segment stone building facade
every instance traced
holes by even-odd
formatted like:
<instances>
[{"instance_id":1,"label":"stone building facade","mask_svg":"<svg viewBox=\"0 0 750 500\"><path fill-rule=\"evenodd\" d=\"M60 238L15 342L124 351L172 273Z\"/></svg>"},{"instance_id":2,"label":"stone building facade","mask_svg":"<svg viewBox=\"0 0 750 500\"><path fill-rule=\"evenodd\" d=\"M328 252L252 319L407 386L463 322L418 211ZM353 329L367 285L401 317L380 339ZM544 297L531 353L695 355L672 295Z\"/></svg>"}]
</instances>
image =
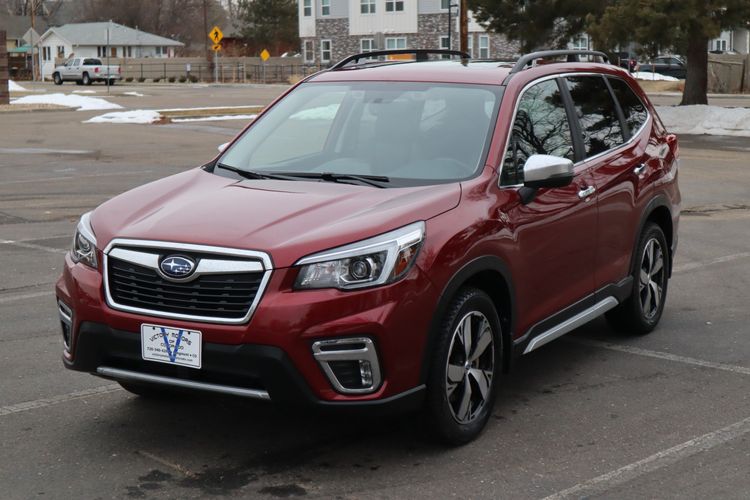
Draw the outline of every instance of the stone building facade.
<instances>
[{"instance_id":1,"label":"stone building facade","mask_svg":"<svg viewBox=\"0 0 750 500\"><path fill-rule=\"evenodd\" d=\"M405 0L401 2L386 0L299 0L301 52L305 64L325 67L353 54L375 50L408 48L433 49L448 48L449 17L447 9L441 8L441 0ZM488 32L472 20L469 25L469 51L474 59L511 60L519 56L520 47L499 34ZM458 50L460 42L459 38L457 13L454 8L450 23L453 28L450 35L451 49Z\"/></svg>"}]
</instances>

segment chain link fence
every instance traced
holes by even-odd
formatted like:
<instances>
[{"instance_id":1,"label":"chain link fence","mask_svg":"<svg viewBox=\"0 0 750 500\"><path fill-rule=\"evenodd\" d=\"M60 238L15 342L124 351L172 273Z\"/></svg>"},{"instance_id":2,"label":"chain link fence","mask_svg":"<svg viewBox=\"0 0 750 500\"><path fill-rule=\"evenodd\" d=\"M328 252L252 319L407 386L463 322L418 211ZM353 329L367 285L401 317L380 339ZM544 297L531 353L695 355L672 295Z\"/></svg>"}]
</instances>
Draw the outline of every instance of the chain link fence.
<instances>
[{"instance_id":1,"label":"chain link fence","mask_svg":"<svg viewBox=\"0 0 750 500\"><path fill-rule=\"evenodd\" d=\"M313 65L291 64L250 64L243 62L219 62L215 65L208 62L193 62L187 63L164 60L160 61L125 62L120 65L123 79L127 81L150 82L212 82L216 80L221 83L292 83L319 70L319 66Z\"/></svg>"}]
</instances>

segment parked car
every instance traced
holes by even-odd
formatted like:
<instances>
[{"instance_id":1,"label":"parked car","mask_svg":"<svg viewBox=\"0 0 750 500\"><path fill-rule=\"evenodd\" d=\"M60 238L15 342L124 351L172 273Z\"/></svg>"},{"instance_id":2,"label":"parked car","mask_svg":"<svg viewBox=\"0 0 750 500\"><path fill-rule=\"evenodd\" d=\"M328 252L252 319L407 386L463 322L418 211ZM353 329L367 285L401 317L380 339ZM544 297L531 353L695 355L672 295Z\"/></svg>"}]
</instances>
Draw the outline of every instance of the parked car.
<instances>
[{"instance_id":1,"label":"parked car","mask_svg":"<svg viewBox=\"0 0 750 500\"><path fill-rule=\"evenodd\" d=\"M394 50L356 55L301 81L273 103L215 158L202 166L125 192L82 216L56 289L65 367L115 380L132 393L156 397L172 389L190 389L340 410L389 411L426 410L436 435L456 445L476 438L491 416L502 374L512 369L512 358L532 351L604 313L614 327L630 334L647 334L657 326L664 310L677 241L680 206L677 138L664 128L648 98L628 72L608 64L573 62L534 63L559 54L577 60L580 51L549 51L525 55L512 67L485 62L421 61L448 51L416 51L417 62L373 60Z\"/></svg>"},{"instance_id":2,"label":"parked car","mask_svg":"<svg viewBox=\"0 0 750 500\"><path fill-rule=\"evenodd\" d=\"M77 84L90 85L95 81L105 82L109 81L109 85L114 85L116 81L122 79L120 66L114 65L103 65L101 60L97 58L71 58L62 65L55 67L52 77L55 85L61 85L66 81L75 81Z\"/></svg>"},{"instance_id":3,"label":"parked car","mask_svg":"<svg viewBox=\"0 0 750 500\"><path fill-rule=\"evenodd\" d=\"M615 56L617 57L617 65L628 70L628 71L632 72L636 71L638 64L638 58L636 54L631 52L625 51L615 52Z\"/></svg>"},{"instance_id":4,"label":"parked car","mask_svg":"<svg viewBox=\"0 0 750 500\"><path fill-rule=\"evenodd\" d=\"M676 56L658 56L648 63L641 64L638 69L641 72L653 72L680 79L685 79L686 77L687 68L685 62L680 58Z\"/></svg>"}]
</instances>

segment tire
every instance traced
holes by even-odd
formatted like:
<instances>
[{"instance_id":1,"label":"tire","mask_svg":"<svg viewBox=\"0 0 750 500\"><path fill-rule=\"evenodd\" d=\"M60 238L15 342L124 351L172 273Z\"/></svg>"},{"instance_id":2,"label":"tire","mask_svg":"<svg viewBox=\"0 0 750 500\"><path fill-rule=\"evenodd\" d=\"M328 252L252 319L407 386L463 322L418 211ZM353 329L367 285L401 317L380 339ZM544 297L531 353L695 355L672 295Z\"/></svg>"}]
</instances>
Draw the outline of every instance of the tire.
<instances>
[{"instance_id":1,"label":"tire","mask_svg":"<svg viewBox=\"0 0 750 500\"><path fill-rule=\"evenodd\" d=\"M433 431L439 439L451 445L461 445L470 442L481 433L492 413L497 393L498 378L502 370L503 350L500 320L492 300L486 293L475 288L462 288L450 304L442 320L439 335L431 361L431 367L428 380L426 409ZM466 333L470 340L465 343Z\"/></svg>"},{"instance_id":2,"label":"tire","mask_svg":"<svg viewBox=\"0 0 750 500\"><path fill-rule=\"evenodd\" d=\"M63 81L59 73L54 73L53 76L54 84L57 85L62 85L63 83Z\"/></svg>"},{"instance_id":3,"label":"tire","mask_svg":"<svg viewBox=\"0 0 750 500\"><path fill-rule=\"evenodd\" d=\"M92 81L89 76L88 73L83 73L82 77L82 81L81 79L83 85L91 85L92 83Z\"/></svg>"},{"instance_id":4,"label":"tire","mask_svg":"<svg viewBox=\"0 0 750 500\"><path fill-rule=\"evenodd\" d=\"M657 224L650 222L644 228L639 239L633 274L633 289L628 299L607 313L606 317L611 327L617 331L628 334L643 335L651 332L658 324L664 309L667 296L668 282L668 271L670 267L670 256L666 239L663 231Z\"/></svg>"},{"instance_id":5,"label":"tire","mask_svg":"<svg viewBox=\"0 0 750 500\"><path fill-rule=\"evenodd\" d=\"M148 384L133 382L118 381L118 383L124 390L141 397L149 399L161 399L173 397L177 392L169 388L154 384Z\"/></svg>"},{"instance_id":6,"label":"tire","mask_svg":"<svg viewBox=\"0 0 750 500\"><path fill-rule=\"evenodd\" d=\"M115 85L115 81L117 80L113 79L110 79L109 82L109 86L113 86Z\"/></svg>"}]
</instances>

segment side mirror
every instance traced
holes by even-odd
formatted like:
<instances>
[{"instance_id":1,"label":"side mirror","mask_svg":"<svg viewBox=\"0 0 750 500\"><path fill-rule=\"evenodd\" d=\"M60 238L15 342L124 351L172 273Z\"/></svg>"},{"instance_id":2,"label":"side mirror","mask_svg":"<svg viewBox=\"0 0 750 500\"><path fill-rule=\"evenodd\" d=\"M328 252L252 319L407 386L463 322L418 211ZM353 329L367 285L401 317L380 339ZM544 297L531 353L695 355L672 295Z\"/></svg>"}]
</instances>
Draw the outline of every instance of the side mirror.
<instances>
[{"instance_id":1,"label":"side mirror","mask_svg":"<svg viewBox=\"0 0 750 500\"><path fill-rule=\"evenodd\" d=\"M226 143L224 143L218 146L217 149L219 152L223 152L228 146L230 143L228 142Z\"/></svg>"},{"instance_id":2,"label":"side mirror","mask_svg":"<svg viewBox=\"0 0 750 500\"><path fill-rule=\"evenodd\" d=\"M548 155L540 155L536 154L528 158L523 167L524 181L524 185L519 191L522 203L527 204L532 201L538 188L550 188L563 187L568 185L572 182L574 175L574 165L572 161L564 158Z\"/></svg>"}]
</instances>

